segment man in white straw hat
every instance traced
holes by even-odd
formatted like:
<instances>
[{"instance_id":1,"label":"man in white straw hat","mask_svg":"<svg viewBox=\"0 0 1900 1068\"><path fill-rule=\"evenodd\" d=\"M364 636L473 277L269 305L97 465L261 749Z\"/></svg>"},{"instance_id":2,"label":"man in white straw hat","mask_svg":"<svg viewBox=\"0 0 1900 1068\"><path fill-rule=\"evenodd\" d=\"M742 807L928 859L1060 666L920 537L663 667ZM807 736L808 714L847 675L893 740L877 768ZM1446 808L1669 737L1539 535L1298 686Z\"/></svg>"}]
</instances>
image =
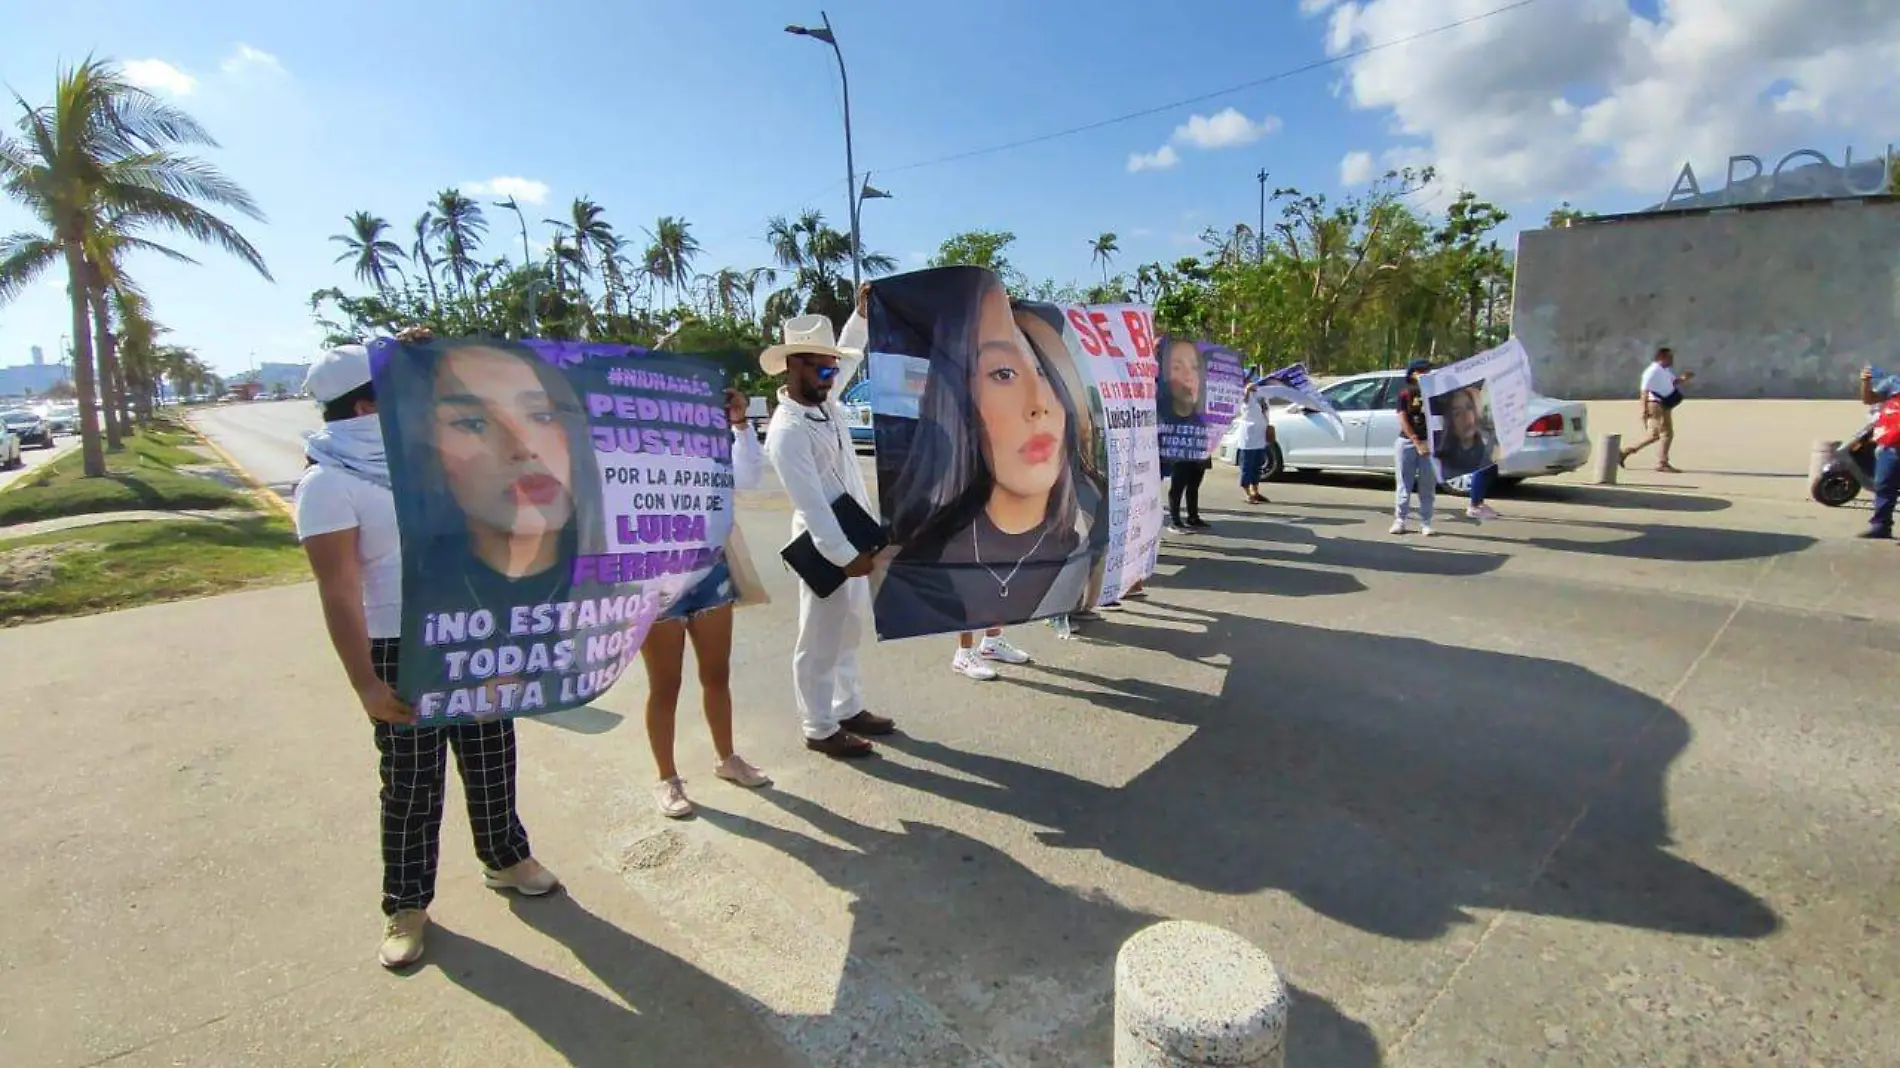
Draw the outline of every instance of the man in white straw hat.
<instances>
[{"instance_id":1,"label":"man in white straw hat","mask_svg":"<svg viewBox=\"0 0 1900 1068\"><path fill-rule=\"evenodd\" d=\"M866 710L856 656L869 621L872 556L854 546L833 511L832 501L846 494L873 517L877 514L851 446L843 410L830 398L835 385L848 380L863 356L861 351L847 353L836 344L831 321L820 314L787 319L782 328L783 343L762 351L759 364L768 375L785 377L769 427L764 448L794 507L792 538L810 533L817 551L849 576L840 588L822 598L801 581L799 627L793 658L794 687L808 749L839 759L869 756L873 748L865 736L893 733L895 722Z\"/></svg>"}]
</instances>

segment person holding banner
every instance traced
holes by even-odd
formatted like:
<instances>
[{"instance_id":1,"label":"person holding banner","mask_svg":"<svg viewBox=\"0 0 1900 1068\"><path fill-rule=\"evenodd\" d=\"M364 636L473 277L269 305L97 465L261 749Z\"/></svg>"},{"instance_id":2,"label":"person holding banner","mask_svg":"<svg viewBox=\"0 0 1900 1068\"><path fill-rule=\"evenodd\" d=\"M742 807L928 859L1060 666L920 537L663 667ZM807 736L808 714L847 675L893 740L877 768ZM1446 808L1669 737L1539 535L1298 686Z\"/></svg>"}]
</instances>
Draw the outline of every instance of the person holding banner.
<instances>
[{"instance_id":1,"label":"person holding banner","mask_svg":"<svg viewBox=\"0 0 1900 1068\"><path fill-rule=\"evenodd\" d=\"M310 463L294 494L297 532L310 561L331 644L371 724L380 759L383 936L377 955L384 967L401 968L421 959L437 873L447 755L454 753L485 885L538 897L556 890L560 880L531 856L529 839L516 811L517 763L513 721L493 719L443 726L415 726L416 714L396 695L402 628L402 548L368 351L355 345L330 350L312 363L305 386L321 408L325 426L309 438L306 449ZM423 340L427 335L411 330L402 340Z\"/></svg>"},{"instance_id":2,"label":"person holding banner","mask_svg":"<svg viewBox=\"0 0 1900 1068\"><path fill-rule=\"evenodd\" d=\"M1428 538L1435 534L1431 523L1437 480L1431 451L1427 408L1418 377L1432 366L1427 361L1416 360L1407 365L1403 389L1399 392L1396 404L1401 434L1394 444L1394 468L1396 480L1395 517L1390 533L1398 536L1408 532L1407 521L1415 485L1419 501L1420 533Z\"/></svg>"},{"instance_id":3,"label":"person holding banner","mask_svg":"<svg viewBox=\"0 0 1900 1068\"><path fill-rule=\"evenodd\" d=\"M1239 483L1248 502L1254 504L1270 503L1267 497L1259 491L1265 464L1271 446L1275 439L1275 432L1269 420L1269 410L1266 397L1258 392L1258 381L1249 381L1244 388L1242 402L1238 418L1241 430L1237 459L1239 468Z\"/></svg>"},{"instance_id":4,"label":"person holding banner","mask_svg":"<svg viewBox=\"0 0 1900 1068\"><path fill-rule=\"evenodd\" d=\"M678 698L682 684L685 646L690 639L697 665L704 714L718 761L713 772L718 778L752 789L771 784L770 778L734 751L730 670L734 604L738 597L731 564L723 555L710 574L669 607L646 636L640 650L648 681L645 719L649 744L660 777L653 791L660 813L672 819L691 817L695 809L686 795L675 761L674 744ZM762 482L765 462L761 445L746 418L747 399L736 390L726 390L726 414L732 429L733 489L752 490Z\"/></svg>"},{"instance_id":5,"label":"person holding banner","mask_svg":"<svg viewBox=\"0 0 1900 1068\"><path fill-rule=\"evenodd\" d=\"M856 656L871 612L868 577L873 571L874 553L859 549L839 516L853 513L876 515L846 429L844 412L831 395L834 387L859 362L855 354L844 367L845 354L835 343L831 321L820 314L789 318L782 326L783 343L763 350L759 364L768 375L786 377L766 435L765 452L793 504L793 543L808 535L812 549L845 575L842 584L822 595L801 580L799 626L793 657L794 688L807 748L838 759L870 756L874 748L866 737L894 733L895 722L865 709Z\"/></svg>"}]
</instances>

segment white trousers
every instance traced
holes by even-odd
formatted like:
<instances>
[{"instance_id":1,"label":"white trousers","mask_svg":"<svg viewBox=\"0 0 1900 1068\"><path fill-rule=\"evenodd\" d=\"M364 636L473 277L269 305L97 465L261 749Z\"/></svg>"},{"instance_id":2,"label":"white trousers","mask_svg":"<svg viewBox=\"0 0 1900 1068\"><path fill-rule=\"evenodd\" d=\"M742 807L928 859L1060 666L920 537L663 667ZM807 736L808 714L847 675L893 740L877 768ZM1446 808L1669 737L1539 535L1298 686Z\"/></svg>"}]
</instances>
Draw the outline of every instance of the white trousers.
<instances>
[{"instance_id":1,"label":"white trousers","mask_svg":"<svg viewBox=\"0 0 1900 1068\"><path fill-rule=\"evenodd\" d=\"M803 732L808 739L823 739L837 732L840 722L866 708L856 658L871 608L869 580L865 578L851 578L828 598L821 598L801 582L799 586L799 627L793 655L793 675Z\"/></svg>"}]
</instances>

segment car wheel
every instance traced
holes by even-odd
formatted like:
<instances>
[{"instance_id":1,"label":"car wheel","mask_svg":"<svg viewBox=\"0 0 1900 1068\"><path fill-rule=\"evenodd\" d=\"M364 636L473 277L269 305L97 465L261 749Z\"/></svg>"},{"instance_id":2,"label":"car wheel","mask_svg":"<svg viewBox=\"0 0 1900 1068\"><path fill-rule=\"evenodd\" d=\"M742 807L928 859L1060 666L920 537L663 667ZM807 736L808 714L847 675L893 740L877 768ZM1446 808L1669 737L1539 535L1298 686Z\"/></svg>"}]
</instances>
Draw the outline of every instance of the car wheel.
<instances>
[{"instance_id":1,"label":"car wheel","mask_svg":"<svg viewBox=\"0 0 1900 1068\"><path fill-rule=\"evenodd\" d=\"M1269 482L1276 481L1282 478L1286 470L1284 456L1277 443L1270 443L1267 448L1261 476L1263 482Z\"/></svg>"}]
</instances>

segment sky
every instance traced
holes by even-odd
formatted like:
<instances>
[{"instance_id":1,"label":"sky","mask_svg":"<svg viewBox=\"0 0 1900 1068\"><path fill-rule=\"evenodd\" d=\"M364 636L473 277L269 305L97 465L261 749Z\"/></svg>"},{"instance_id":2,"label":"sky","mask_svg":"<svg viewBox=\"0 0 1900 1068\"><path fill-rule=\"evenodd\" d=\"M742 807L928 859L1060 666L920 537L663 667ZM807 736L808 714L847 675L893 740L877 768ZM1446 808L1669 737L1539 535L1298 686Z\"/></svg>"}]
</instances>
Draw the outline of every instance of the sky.
<instances>
[{"instance_id":1,"label":"sky","mask_svg":"<svg viewBox=\"0 0 1900 1068\"><path fill-rule=\"evenodd\" d=\"M33 106L47 101L60 68L97 55L201 120L221 144L201 153L252 193L268 221L235 220L263 253L273 281L214 250L174 240L200 267L135 256L128 262L172 336L227 374L260 362L307 362L319 343L307 300L320 287L360 289L330 238L357 209L387 217L405 247L415 218L437 191L455 186L486 204L511 193L522 199L538 250L575 196L594 198L621 233L640 239L661 215L684 216L704 250L696 270L767 264L766 218L815 207L841 230L848 220L840 81L831 49L783 29L830 15L849 70L856 168L893 197L865 204L863 246L919 267L949 234L981 227L1015 232L1012 261L1032 277L1084 283L1099 276L1088 245L1105 230L1119 235L1117 269L1199 253L1202 229L1258 219L1261 168L1279 185L1340 198L1394 166L1434 164L1442 180L1413 201L1429 212L1467 188L1511 211L1505 242L1563 201L1607 214L1661 202L1688 160L1707 191L1720 185L1731 153L1774 159L1797 147L1866 159L1900 138L1900 3L1887 0L1181 0L1165 7L1129 0L959 0L955 3L884 0L573 0L554 9L483 0L454 3L342 0L316 6L209 0L94 0L81 18L62 5L12 5L0 44L0 83ZM0 312L0 366L24 363L33 344L54 356L71 326L63 276L48 275ZM513 214L490 208L487 248L521 255ZM0 199L0 234L33 222ZM20 114L9 98L4 129Z\"/></svg>"}]
</instances>

